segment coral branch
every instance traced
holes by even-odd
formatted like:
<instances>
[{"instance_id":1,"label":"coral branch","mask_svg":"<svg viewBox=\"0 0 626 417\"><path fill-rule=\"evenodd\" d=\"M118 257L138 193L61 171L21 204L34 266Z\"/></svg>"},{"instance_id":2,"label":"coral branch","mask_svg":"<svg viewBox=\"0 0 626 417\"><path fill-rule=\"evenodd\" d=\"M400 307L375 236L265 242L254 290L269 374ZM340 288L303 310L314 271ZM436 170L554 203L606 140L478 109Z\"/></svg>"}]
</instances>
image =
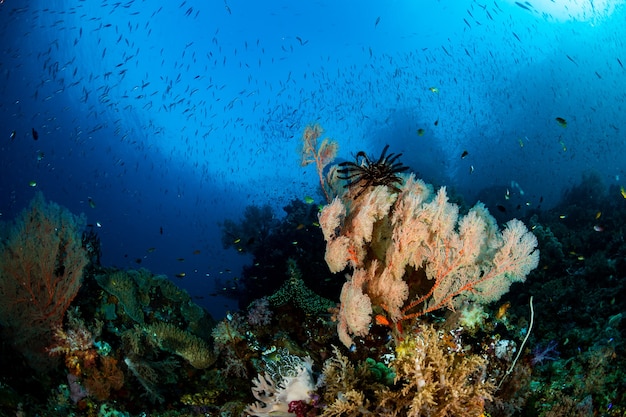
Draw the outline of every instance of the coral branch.
<instances>
[{"instance_id":1,"label":"coral branch","mask_svg":"<svg viewBox=\"0 0 626 417\"><path fill-rule=\"evenodd\" d=\"M306 126L302 138L302 142L301 157L302 155L301 165L306 166L314 162L315 164L321 187L328 203L331 200L327 190L323 174L324 169L329 163L333 161L336 156L338 149L338 143L326 137L318 146L318 139L322 136L323 130L319 124Z\"/></svg>"}]
</instances>

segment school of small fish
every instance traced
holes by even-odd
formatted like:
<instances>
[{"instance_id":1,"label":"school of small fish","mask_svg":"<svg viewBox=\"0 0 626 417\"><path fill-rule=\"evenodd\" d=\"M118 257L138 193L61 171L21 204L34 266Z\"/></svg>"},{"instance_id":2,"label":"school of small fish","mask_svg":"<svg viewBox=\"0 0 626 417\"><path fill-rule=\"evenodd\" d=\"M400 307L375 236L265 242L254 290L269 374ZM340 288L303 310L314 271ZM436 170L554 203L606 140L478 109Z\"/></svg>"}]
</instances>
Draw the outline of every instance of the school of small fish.
<instances>
[{"instance_id":1,"label":"school of small fish","mask_svg":"<svg viewBox=\"0 0 626 417\"><path fill-rule=\"evenodd\" d=\"M596 5L593 31L587 21L560 27L530 2L470 1L448 13L415 13L412 24L394 24L394 17L383 6L364 16L358 31L349 28L331 29L346 22L328 6L325 22L308 22L308 5L250 5L228 1L210 3L188 0L170 2L137 0L103 1L70 0L59 5L48 2L5 1L0 7L2 45L0 99L3 152L0 161L10 174L29 161L26 177L10 182L25 187L45 188L52 177L95 214L114 201L122 201L118 217L102 224L142 219L155 237L163 236L163 219L174 215L207 236L218 233L206 214L270 200L279 207L293 197L311 204L318 200L316 184L297 167L300 134L307 123L319 121L330 135L340 140L343 159L363 149L378 148L379 131L395 137L397 152L404 152L407 164L433 163L440 175L474 184L491 181L505 171L503 183L514 180L524 185L529 204L536 204L552 184L537 184L535 171L547 166L571 180L587 166L596 166L611 177L623 174L615 156L624 154L622 119L625 96L626 29ZM205 253L211 239L197 238L185 253ZM141 261L155 251L151 242L141 244L152 249L128 257ZM178 279L190 275L175 264Z\"/></svg>"}]
</instances>

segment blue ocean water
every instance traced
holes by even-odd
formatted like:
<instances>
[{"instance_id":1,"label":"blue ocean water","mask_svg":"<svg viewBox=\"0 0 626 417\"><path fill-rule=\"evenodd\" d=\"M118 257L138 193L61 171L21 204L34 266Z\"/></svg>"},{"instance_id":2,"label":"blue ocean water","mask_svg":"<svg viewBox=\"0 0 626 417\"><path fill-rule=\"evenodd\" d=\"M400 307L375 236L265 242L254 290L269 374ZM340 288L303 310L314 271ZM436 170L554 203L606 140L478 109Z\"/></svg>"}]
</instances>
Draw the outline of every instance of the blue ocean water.
<instances>
[{"instance_id":1,"label":"blue ocean water","mask_svg":"<svg viewBox=\"0 0 626 417\"><path fill-rule=\"evenodd\" d=\"M227 0L211 1L4 1L0 8L0 167L0 220L10 220L41 190L46 198L85 215L103 241L103 264L125 268L143 267L170 277L185 273L184 279L175 280L217 318L235 307L233 301L206 295L215 291L216 279L234 279L248 259L222 247L220 221L239 218L248 204L270 204L278 214L292 198L322 200L314 167L300 167L299 140L307 123L320 123L339 144L339 159L348 160L361 150L376 156L387 143L392 151L403 153L402 162L430 182L453 188L472 204L478 198L495 205L506 198L511 207L550 207L587 172L596 172L606 185L625 185L623 126L626 85L625 9L622 1L514 1L264 2Z\"/></svg>"}]
</instances>

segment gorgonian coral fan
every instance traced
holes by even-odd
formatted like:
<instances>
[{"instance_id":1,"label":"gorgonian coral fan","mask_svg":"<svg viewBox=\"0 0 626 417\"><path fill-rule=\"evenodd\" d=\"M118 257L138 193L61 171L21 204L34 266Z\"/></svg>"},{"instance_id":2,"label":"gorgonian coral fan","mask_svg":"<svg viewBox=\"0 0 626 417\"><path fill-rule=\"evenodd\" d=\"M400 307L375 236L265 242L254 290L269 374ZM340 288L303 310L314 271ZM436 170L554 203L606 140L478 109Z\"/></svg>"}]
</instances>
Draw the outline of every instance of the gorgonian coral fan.
<instances>
[{"instance_id":1,"label":"gorgonian coral fan","mask_svg":"<svg viewBox=\"0 0 626 417\"><path fill-rule=\"evenodd\" d=\"M347 347L353 343L350 335L365 336L368 332L373 307L381 307L394 322L421 316L437 309L458 307L465 300L485 303L497 300L507 291L512 282L523 281L528 273L538 265L537 239L520 220L512 220L500 232L495 220L480 202L461 217L458 206L449 202L444 186L436 193L422 181L410 176L400 185L379 185L362 189L358 198L346 193L324 208L319 219L327 243L326 260L331 272L339 272L350 265L354 270L342 289L338 328L340 338Z\"/></svg>"}]
</instances>

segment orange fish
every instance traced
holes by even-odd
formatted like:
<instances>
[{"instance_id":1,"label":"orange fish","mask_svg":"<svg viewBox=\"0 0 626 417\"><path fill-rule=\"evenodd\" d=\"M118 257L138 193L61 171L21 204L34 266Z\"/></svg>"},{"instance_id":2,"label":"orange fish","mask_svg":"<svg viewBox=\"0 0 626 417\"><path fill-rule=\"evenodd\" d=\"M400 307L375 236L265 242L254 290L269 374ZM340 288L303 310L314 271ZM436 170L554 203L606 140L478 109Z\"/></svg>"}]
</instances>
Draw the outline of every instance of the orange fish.
<instances>
[{"instance_id":1,"label":"orange fish","mask_svg":"<svg viewBox=\"0 0 626 417\"><path fill-rule=\"evenodd\" d=\"M495 317L498 319L502 319L506 314L507 310L510 308L511 304L511 303L507 301L507 302L501 305L496 313Z\"/></svg>"},{"instance_id":2,"label":"orange fish","mask_svg":"<svg viewBox=\"0 0 626 417\"><path fill-rule=\"evenodd\" d=\"M377 314L374 319L375 319L376 324L387 326L391 326L391 322L385 317L383 315Z\"/></svg>"}]
</instances>

